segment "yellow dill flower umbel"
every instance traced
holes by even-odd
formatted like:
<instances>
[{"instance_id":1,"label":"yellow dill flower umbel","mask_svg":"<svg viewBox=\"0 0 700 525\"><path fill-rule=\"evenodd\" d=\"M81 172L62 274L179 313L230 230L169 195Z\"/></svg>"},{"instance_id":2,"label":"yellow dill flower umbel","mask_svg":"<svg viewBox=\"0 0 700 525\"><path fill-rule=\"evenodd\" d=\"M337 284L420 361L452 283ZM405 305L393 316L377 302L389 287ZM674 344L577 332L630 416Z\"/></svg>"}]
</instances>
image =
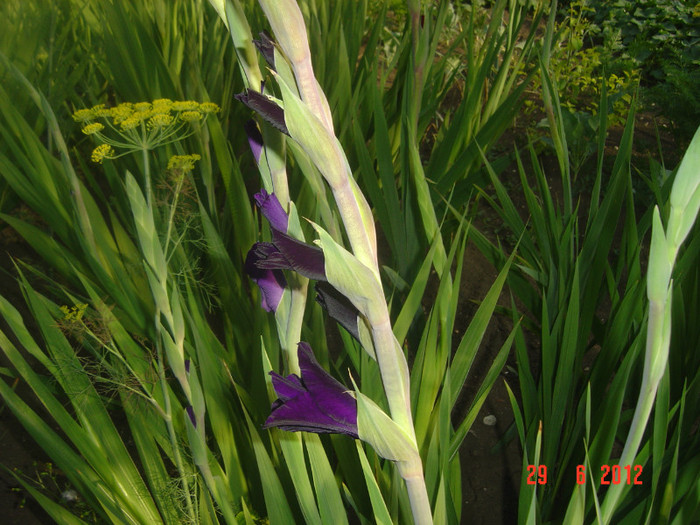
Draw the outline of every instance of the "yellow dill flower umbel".
<instances>
[{"instance_id":1,"label":"yellow dill flower umbel","mask_svg":"<svg viewBox=\"0 0 700 525\"><path fill-rule=\"evenodd\" d=\"M173 104L172 100L165 98L157 99L152 102L153 109L158 112L168 112L171 108Z\"/></svg>"},{"instance_id":2,"label":"yellow dill flower umbel","mask_svg":"<svg viewBox=\"0 0 700 525\"><path fill-rule=\"evenodd\" d=\"M65 314L64 320L78 322L81 320L89 304L81 303L71 307L69 307L66 305L60 306L60 310Z\"/></svg>"},{"instance_id":3,"label":"yellow dill flower umbel","mask_svg":"<svg viewBox=\"0 0 700 525\"><path fill-rule=\"evenodd\" d=\"M109 158L113 157L114 153L114 149L110 145L106 144L101 144L94 149L91 156L91 160L96 163L101 163L105 158Z\"/></svg>"},{"instance_id":4,"label":"yellow dill flower umbel","mask_svg":"<svg viewBox=\"0 0 700 525\"><path fill-rule=\"evenodd\" d=\"M129 103L122 103L115 107L111 108L111 116L113 119L114 124L119 124L130 117L133 113L133 105Z\"/></svg>"},{"instance_id":5,"label":"yellow dill flower umbel","mask_svg":"<svg viewBox=\"0 0 700 525\"><path fill-rule=\"evenodd\" d=\"M85 122L93 119L93 113L91 109L81 109L73 112L72 118L77 122Z\"/></svg>"},{"instance_id":6,"label":"yellow dill flower umbel","mask_svg":"<svg viewBox=\"0 0 700 525\"><path fill-rule=\"evenodd\" d=\"M157 113L148 120L147 125L149 129L160 128L165 127L169 125L174 121L174 117L171 115L163 113Z\"/></svg>"},{"instance_id":7,"label":"yellow dill flower umbel","mask_svg":"<svg viewBox=\"0 0 700 525\"><path fill-rule=\"evenodd\" d=\"M172 111L194 111L198 109L200 105L197 101L175 101L172 105Z\"/></svg>"},{"instance_id":8,"label":"yellow dill flower umbel","mask_svg":"<svg viewBox=\"0 0 700 525\"><path fill-rule=\"evenodd\" d=\"M167 169L170 170L174 170L191 171L194 167L195 162L201 159L201 156L197 154L192 154L190 155L175 155L171 157L168 162Z\"/></svg>"},{"instance_id":9,"label":"yellow dill flower umbel","mask_svg":"<svg viewBox=\"0 0 700 525\"><path fill-rule=\"evenodd\" d=\"M220 111L220 107L216 104L212 102L202 102L199 107L199 111L200 111L206 114L209 113L217 113Z\"/></svg>"},{"instance_id":10,"label":"yellow dill flower umbel","mask_svg":"<svg viewBox=\"0 0 700 525\"><path fill-rule=\"evenodd\" d=\"M152 106L150 102L138 102L133 105L133 107L134 111L139 112L144 111L148 111L152 109Z\"/></svg>"},{"instance_id":11,"label":"yellow dill flower umbel","mask_svg":"<svg viewBox=\"0 0 700 525\"><path fill-rule=\"evenodd\" d=\"M120 125L122 130L125 131L133 129L139 126L144 119L139 117L138 113L130 116L121 121Z\"/></svg>"},{"instance_id":12,"label":"yellow dill flower umbel","mask_svg":"<svg viewBox=\"0 0 700 525\"><path fill-rule=\"evenodd\" d=\"M186 122L191 122L200 120L203 118L203 114L198 111L185 111L179 114L179 118Z\"/></svg>"},{"instance_id":13,"label":"yellow dill flower umbel","mask_svg":"<svg viewBox=\"0 0 700 525\"><path fill-rule=\"evenodd\" d=\"M99 104L92 107L90 111L95 118L107 117L111 115L111 109L105 107L105 104Z\"/></svg>"},{"instance_id":14,"label":"yellow dill flower umbel","mask_svg":"<svg viewBox=\"0 0 700 525\"><path fill-rule=\"evenodd\" d=\"M82 132L87 135L91 135L99 132L104 129L104 125L98 122L97 122L86 125L82 128Z\"/></svg>"}]
</instances>

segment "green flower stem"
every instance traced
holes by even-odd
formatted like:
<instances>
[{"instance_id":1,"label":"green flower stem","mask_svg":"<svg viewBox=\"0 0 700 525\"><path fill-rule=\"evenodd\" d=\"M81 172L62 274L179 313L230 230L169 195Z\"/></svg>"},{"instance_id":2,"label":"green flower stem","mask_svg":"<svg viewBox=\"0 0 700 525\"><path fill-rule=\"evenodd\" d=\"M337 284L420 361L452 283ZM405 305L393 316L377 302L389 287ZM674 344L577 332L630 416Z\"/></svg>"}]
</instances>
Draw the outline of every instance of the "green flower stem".
<instances>
[{"instance_id":1,"label":"green flower stem","mask_svg":"<svg viewBox=\"0 0 700 525\"><path fill-rule=\"evenodd\" d=\"M406 484L415 525L423 525L432 524L432 514L416 439L411 410L408 366L399 344L393 332L388 311L384 302L384 311L380 321L371 325L376 356L391 414L392 420L400 426L411 440L414 447L416 460L406 463L398 463L399 472Z\"/></svg>"},{"instance_id":2,"label":"green flower stem","mask_svg":"<svg viewBox=\"0 0 700 525\"><path fill-rule=\"evenodd\" d=\"M408 381L408 369L406 361L393 333L390 320L386 309L380 321L374 324L370 319L374 347L386 394L392 419L415 441L415 437L410 406L410 395Z\"/></svg>"},{"instance_id":3,"label":"green flower stem","mask_svg":"<svg viewBox=\"0 0 700 525\"><path fill-rule=\"evenodd\" d=\"M285 339L285 353L287 360L287 366L290 373L301 375L298 359L297 344L301 339L301 332L307 299L308 289L308 279L299 275L292 277L290 275L291 295L291 306L286 320Z\"/></svg>"},{"instance_id":4,"label":"green flower stem","mask_svg":"<svg viewBox=\"0 0 700 525\"><path fill-rule=\"evenodd\" d=\"M433 521L430 504L428 497L423 474L422 467L417 475L408 477L404 477L407 489L415 525L431 525Z\"/></svg>"},{"instance_id":5,"label":"green flower stem","mask_svg":"<svg viewBox=\"0 0 700 525\"><path fill-rule=\"evenodd\" d=\"M141 149L144 167L145 185L145 190L148 207L150 211L152 208L151 182L150 165L148 157L148 151L145 147Z\"/></svg>"},{"instance_id":6,"label":"green flower stem","mask_svg":"<svg viewBox=\"0 0 700 525\"><path fill-rule=\"evenodd\" d=\"M655 400L656 393L666 367L668 356L668 348L670 340L670 325L668 332L669 337L665 337L665 323L670 324L670 303L663 304L657 301L651 301L647 332L647 340L643 379L638 401L625 445L619 461L621 467L633 464L643 438ZM624 487L622 484L614 484L609 487L601 509L603 525L608 525L611 520Z\"/></svg>"},{"instance_id":7,"label":"green flower stem","mask_svg":"<svg viewBox=\"0 0 700 525\"><path fill-rule=\"evenodd\" d=\"M283 165L282 167L271 170L270 174L273 184L274 192L283 208L287 210L290 197L286 170Z\"/></svg>"}]
</instances>

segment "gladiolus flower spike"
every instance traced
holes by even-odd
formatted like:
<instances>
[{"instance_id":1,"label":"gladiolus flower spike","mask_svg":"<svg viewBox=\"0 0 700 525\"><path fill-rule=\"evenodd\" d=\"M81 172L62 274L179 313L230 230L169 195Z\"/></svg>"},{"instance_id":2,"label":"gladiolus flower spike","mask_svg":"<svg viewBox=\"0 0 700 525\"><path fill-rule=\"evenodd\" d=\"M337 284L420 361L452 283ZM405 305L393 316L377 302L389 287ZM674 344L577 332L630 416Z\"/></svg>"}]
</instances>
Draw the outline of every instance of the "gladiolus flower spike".
<instances>
[{"instance_id":1,"label":"gladiolus flower spike","mask_svg":"<svg viewBox=\"0 0 700 525\"><path fill-rule=\"evenodd\" d=\"M309 344L301 341L298 346L298 355L301 372L301 377L294 374L283 377L274 372L270 372L274 388L279 398L273 403L270 415L262 428L276 427L288 431L304 431L316 433L331 433L346 434L358 440L357 419L357 403L349 390L324 370L317 361Z\"/></svg>"}]
</instances>

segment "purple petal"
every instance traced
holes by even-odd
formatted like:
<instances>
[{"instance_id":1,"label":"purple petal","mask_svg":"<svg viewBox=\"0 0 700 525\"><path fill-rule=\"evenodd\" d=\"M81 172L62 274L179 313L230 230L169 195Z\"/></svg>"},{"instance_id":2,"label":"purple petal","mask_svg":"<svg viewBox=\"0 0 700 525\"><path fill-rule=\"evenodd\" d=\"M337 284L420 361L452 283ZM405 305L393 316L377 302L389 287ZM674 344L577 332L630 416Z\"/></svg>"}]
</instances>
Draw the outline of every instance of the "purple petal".
<instances>
[{"instance_id":1,"label":"purple petal","mask_svg":"<svg viewBox=\"0 0 700 525\"><path fill-rule=\"evenodd\" d=\"M329 316L335 320L342 326L358 341L360 340L359 336L358 321L359 312L350 301L332 286L326 282L318 282L315 287L317 294L316 299L327 312Z\"/></svg>"},{"instance_id":2,"label":"purple petal","mask_svg":"<svg viewBox=\"0 0 700 525\"><path fill-rule=\"evenodd\" d=\"M244 126L245 131L248 138L249 145L254 156L256 164L259 164L264 144L263 143L263 138L254 120L251 119L246 122Z\"/></svg>"},{"instance_id":3,"label":"purple petal","mask_svg":"<svg viewBox=\"0 0 700 525\"><path fill-rule=\"evenodd\" d=\"M289 263L291 269L304 276L310 279L326 281L325 268L325 261L322 250L315 246L307 244L277 230L272 230L272 236L274 245Z\"/></svg>"},{"instance_id":4,"label":"purple petal","mask_svg":"<svg viewBox=\"0 0 700 525\"><path fill-rule=\"evenodd\" d=\"M286 126L283 109L266 96L254 91L246 90L245 92L234 95L234 97L256 112L274 127L285 134L290 135Z\"/></svg>"},{"instance_id":5,"label":"purple petal","mask_svg":"<svg viewBox=\"0 0 700 525\"><path fill-rule=\"evenodd\" d=\"M293 270L293 269L290 263L274 244L265 242L257 242L251 250L255 252L256 259L253 261L256 267L261 269L284 270Z\"/></svg>"},{"instance_id":6,"label":"purple petal","mask_svg":"<svg viewBox=\"0 0 700 525\"><path fill-rule=\"evenodd\" d=\"M253 281L259 286L261 293L261 304L262 308L269 312L275 312L281 299L286 283L283 273L279 270L262 268L257 264L260 259L258 248L262 243L256 243L247 254L244 268Z\"/></svg>"},{"instance_id":7,"label":"purple petal","mask_svg":"<svg viewBox=\"0 0 700 525\"><path fill-rule=\"evenodd\" d=\"M317 280L326 280L322 250L297 240L285 234L273 230L274 243L259 242L255 244L251 250L255 252L255 258L252 262L260 269L283 270L292 270L310 279Z\"/></svg>"},{"instance_id":8,"label":"purple petal","mask_svg":"<svg viewBox=\"0 0 700 525\"><path fill-rule=\"evenodd\" d=\"M298 346L298 355L302 381L316 403L325 413L331 414L336 418L356 425L357 414L356 401L349 393L348 389L324 370L317 361L310 346L304 342L300 342Z\"/></svg>"},{"instance_id":9,"label":"purple petal","mask_svg":"<svg viewBox=\"0 0 700 525\"><path fill-rule=\"evenodd\" d=\"M346 387L333 378L318 364L309 345L302 342L297 348L302 376L300 380L296 375L290 375L284 378L272 372L273 385L280 398L273 403L271 414L265 423L264 428L276 427L290 431L306 431L318 433L342 433L357 438L357 406L355 400Z\"/></svg>"},{"instance_id":10,"label":"purple petal","mask_svg":"<svg viewBox=\"0 0 700 525\"><path fill-rule=\"evenodd\" d=\"M283 233L287 233L288 223L288 218L287 214L274 193L270 194L264 189L261 189L261 191L254 195L255 201L263 214L273 228Z\"/></svg>"},{"instance_id":11,"label":"purple petal","mask_svg":"<svg viewBox=\"0 0 700 525\"><path fill-rule=\"evenodd\" d=\"M274 389L281 401L286 401L306 392L305 386L304 388L299 377L293 374L286 377L286 378L273 371L270 372Z\"/></svg>"},{"instance_id":12,"label":"purple petal","mask_svg":"<svg viewBox=\"0 0 700 525\"><path fill-rule=\"evenodd\" d=\"M259 34L260 38L259 40L253 40L254 45L263 56L266 61L271 67L275 71L274 54L274 43L266 33L262 32Z\"/></svg>"}]
</instances>

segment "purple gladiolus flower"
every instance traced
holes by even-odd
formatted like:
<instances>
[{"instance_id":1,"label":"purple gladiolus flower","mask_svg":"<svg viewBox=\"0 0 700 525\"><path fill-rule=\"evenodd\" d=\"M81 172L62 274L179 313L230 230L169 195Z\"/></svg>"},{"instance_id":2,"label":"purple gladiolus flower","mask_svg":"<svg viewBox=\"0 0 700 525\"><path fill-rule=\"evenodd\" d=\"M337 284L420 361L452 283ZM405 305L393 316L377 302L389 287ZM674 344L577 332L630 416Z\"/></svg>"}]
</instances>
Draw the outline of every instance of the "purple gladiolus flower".
<instances>
[{"instance_id":1,"label":"purple gladiolus flower","mask_svg":"<svg viewBox=\"0 0 700 525\"><path fill-rule=\"evenodd\" d=\"M357 403L347 388L335 379L322 368L315 358L312 350L308 343L300 342L298 346L298 354L302 377L293 374L283 377L274 372L270 372L274 388L279 398L273 403L270 415L262 428L276 427L288 431L304 431L318 433L337 433L349 435L358 440L357 419Z\"/></svg>"},{"instance_id":2,"label":"purple gladiolus flower","mask_svg":"<svg viewBox=\"0 0 700 525\"><path fill-rule=\"evenodd\" d=\"M312 280L326 280L323 252L320 248L305 243L273 229L272 236L272 243L260 242L255 244L252 249L256 252L258 258L255 264L259 268L267 269L292 270Z\"/></svg>"}]
</instances>

